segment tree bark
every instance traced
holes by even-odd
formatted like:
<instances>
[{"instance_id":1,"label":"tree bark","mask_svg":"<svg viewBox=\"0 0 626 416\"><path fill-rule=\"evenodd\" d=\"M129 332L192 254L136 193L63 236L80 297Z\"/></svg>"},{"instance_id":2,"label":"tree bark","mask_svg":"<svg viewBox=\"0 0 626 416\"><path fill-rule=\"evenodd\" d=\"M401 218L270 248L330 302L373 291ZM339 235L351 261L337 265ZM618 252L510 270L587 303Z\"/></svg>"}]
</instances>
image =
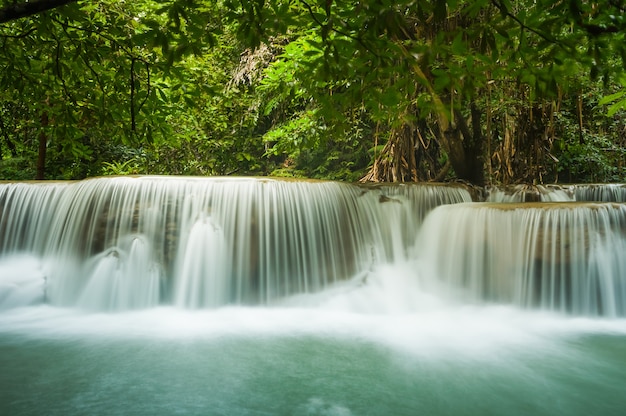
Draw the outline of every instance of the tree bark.
<instances>
[{"instance_id":1,"label":"tree bark","mask_svg":"<svg viewBox=\"0 0 626 416\"><path fill-rule=\"evenodd\" d=\"M47 113L44 112L41 117L41 131L39 137L38 157L37 164L36 180L45 180L45 168L47 145L47 136L46 129L49 121Z\"/></svg>"},{"instance_id":2,"label":"tree bark","mask_svg":"<svg viewBox=\"0 0 626 416\"><path fill-rule=\"evenodd\" d=\"M15 3L8 5L0 9L0 24L30 16L72 3L75 3L79 0L33 0L27 2Z\"/></svg>"},{"instance_id":3,"label":"tree bark","mask_svg":"<svg viewBox=\"0 0 626 416\"><path fill-rule=\"evenodd\" d=\"M5 140L5 143L7 147L8 147L12 157L17 157L17 150L14 143L10 140L9 134L3 119L0 116L0 130L2 130L2 134ZM1 160L3 156L0 152L0 158Z\"/></svg>"},{"instance_id":4,"label":"tree bark","mask_svg":"<svg viewBox=\"0 0 626 416\"><path fill-rule=\"evenodd\" d=\"M470 102L471 131L463 115L457 109L456 111L459 128L463 136L462 145L464 152L464 175L459 174L460 178L466 180L475 185L481 186L485 184L484 167L484 151L485 139L482 133L481 122L481 112L474 102Z\"/></svg>"}]
</instances>

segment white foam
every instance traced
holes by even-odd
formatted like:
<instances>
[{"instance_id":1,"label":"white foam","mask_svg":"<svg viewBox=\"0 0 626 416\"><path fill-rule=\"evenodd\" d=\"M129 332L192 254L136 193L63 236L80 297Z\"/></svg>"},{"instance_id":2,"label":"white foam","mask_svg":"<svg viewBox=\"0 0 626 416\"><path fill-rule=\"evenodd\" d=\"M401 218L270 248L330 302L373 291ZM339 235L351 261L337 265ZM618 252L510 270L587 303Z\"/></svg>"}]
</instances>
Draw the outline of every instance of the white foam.
<instances>
[{"instance_id":1,"label":"white foam","mask_svg":"<svg viewBox=\"0 0 626 416\"><path fill-rule=\"evenodd\" d=\"M462 356L483 357L490 360L497 354L505 359L507 353L536 349L558 353L558 340L573 336L592 333L606 333L626 335L626 319L606 319L574 318L547 312L524 310L509 306L495 305L464 305L445 302L434 295L421 292L416 281L410 291L405 277L396 268L383 269L370 273L367 279L358 279L308 297L299 296L279 305L264 307L229 306L214 309L194 310L166 307L119 313L92 313L43 305L8 310L0 314L0 333L20 334L28 337L63 338L187 340L244 337L296 337L309 336L376 344L404 354L419 356ZM396 280L383 278L393 272ZM404 293L397 292L404 287Z\"/></svg>"},{"instance_id":2,"label":"white foam","mask_svg":"<svg viewBox=\"0 0 626 416\"><path fill-rule=\"evenodd\" d=\"M315 397L309 399L303 407L303 414L307 415L324 416L350 416L353 414L350 409L341 405L337 404L330 403L322 399Z\"/></svg>"},{"instance_id":3,"label":"white foam","mask_svg":"<svg viewBox=\"0 0 626 416\"><path fill-rule=\"evenodd\" d=\"M5 309L31 305L42 302L45 296L45 277L41 263L37 258L26 255L15 255L0 259L0 309Z\"/></svg>"}]
</instances>

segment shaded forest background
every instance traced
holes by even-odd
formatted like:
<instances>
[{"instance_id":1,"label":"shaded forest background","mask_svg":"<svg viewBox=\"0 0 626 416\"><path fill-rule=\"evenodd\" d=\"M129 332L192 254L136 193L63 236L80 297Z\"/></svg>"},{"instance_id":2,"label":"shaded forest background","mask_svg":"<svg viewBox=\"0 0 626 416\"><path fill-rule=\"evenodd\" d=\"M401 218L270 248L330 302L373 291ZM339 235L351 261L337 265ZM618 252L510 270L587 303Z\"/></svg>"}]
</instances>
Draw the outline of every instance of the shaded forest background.
<instances>
[{"instance_id":1,"label":"shaded forest background","mask_svg":"<svg viewBox=\"0 0 626 416\"><path fill-rule=\"evenodd\" d=\"M626 180L626 7L622 1L464 0L346 0L227 0L109 1L36 0L28 2L0 0L0 179L74 179L111 174L266 175L366 181L430 181L461 180L480 185L489 184L568 182L622 182Z\"/></svg>"}]
</instances>

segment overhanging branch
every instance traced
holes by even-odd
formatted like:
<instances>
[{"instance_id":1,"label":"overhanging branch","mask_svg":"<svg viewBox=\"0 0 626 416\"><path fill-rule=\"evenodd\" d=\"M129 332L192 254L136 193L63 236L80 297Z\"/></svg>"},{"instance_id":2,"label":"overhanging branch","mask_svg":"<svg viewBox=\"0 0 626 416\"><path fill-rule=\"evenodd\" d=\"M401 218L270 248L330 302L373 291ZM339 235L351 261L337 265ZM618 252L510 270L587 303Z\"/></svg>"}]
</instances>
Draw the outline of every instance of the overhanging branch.
<instances>
[{"instance_id":1,"label":"overhanging branch","mask_svg":"<svg viewBox=\"0 0 626 416\"><path fill-rule=\"evenodd\" d=\"M41 13L52 9L72 3L75 3L79 0L34 0L26 2L9 4L0 10L0 24Z\"/></svg>"}]
</instances>

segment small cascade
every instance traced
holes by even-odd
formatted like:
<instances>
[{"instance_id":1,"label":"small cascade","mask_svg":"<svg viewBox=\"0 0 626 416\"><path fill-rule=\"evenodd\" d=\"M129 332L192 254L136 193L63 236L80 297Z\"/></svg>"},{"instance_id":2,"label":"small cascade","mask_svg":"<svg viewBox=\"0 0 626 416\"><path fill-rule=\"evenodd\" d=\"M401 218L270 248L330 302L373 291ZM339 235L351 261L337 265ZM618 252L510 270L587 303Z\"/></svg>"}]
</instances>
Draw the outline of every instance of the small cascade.
<instances>
[{"instance_id":1,"label":"small cascade","mask_svg":"<svg viewBox=\"0 0 626 416\"><path fill-rule=\"evenodd\" d=\"M119 310L151 307L165 303L194 308L233 304L267 304L292 294L317 292L337 282L348 279L379 264L404 260L426 213L438 205L470 201L470 194L463 188L431 185L389 185L370 187L323 181L290 181L248 178L128 177L112 177L65 183L1 183L0 191L0 270L9 257L19 255L28 257L39 274L44 301L57 305L99 310ZM25 286L12 283L9 288Z\"/></svg>"},{"instance_id":2,"label":"small cascade","mask_svg":"<svg viewBox=\"0 0 626 416\"><path fill-rule=\"evenodd\" d=\"M566 202L570 201L591 202L626 202L626 185L622 184L575 184L573 185L523 185L495 186L487 189L487 196L484 200L488 202L505 203L536 202Z\"/></svg>"},{"instance_id":3,"label":"small cascade","mask_svg":"<svg viewBox=\"0 0 626 416\"><path fill-rule=\"evenodd\" d=\"M175 274L174 291L174 304L181 306L186 306L194 308L216 306L223 304L225 300L229 299L230 261L231 256L228 252L227 242L221 229L212 222L209 217L195 222L180 245Z\"/></svg>"},{"instance_id":4,"label":"small cascade","mask_svg":"<svg viewBox=\"0 0 626 416\"><path fill-rule=\"evenodd\" d=\"M68 188L68 183L55 182L51 183L18 183L0 183L0 253L4 255L18 252L41 253L53 223L52 219L55 215L63 193Z\"/></svg>"},{"instance_id":5,"label":"small cascade","mask_svg":"<svg viewBox=\"0 0 626 416\"><path fill-rule=\"evenodd\" d=\"M562 202L575 201L576 199L574 192L570 187L564 187L556 185L510 185L512 186L492 187L487 189L487 196L485 200L488 202L503 203L538 202Z\"/></svg>"},{"instance_id":6,"label":"small cascade","mask_svg":"<svg viewBox=\"0 0 626 416\"><path fill-rule=\"evenodd\" d=\"M575 197L577 201L617 202L626 202L626 184L597 184L583 185L581 184L572 186Z\"/></svg>"},{"instance_id":7,"label":"small cascade","mask_svg":"<svg viewBox=\"0 0 626 416\"><path fill-rule=\"evenodd\" d=\"M511 303L524 307L533 307L588 316L626 316L626 259L623 255L626 242L626 206L615 204L567 203L537 203L515 204L473 203L439 207L430 214L421 230L416 247L416 254L428 272L430 289L465 300Z\"/></svg>"},{"instance_id":8,"label":"small cascade","mask_svg":"<svg viewBox=\"0 0 626 416\"><path fill-rule=\"evenodd\" d=\"M439 184L420 185L402 183L398 184L360 184L364 190L359 198L367 200L368 204L363 204L366 209L365 214L369 216L369 222L377 225L373 229L384 231L374 236L375 240L383 243L376 247L384 251L374 254L378 260L390 262L403 261L407 259L407 249L413 245L416 231L420 228L427 214L438 206L472 201L472 197L465 187L456 185L446 186ZM391 232L384 230L396 230Z\"/></svg>"},{"instance_id":9,"label":"small cascade","mask_svg":"<svg viewBox=\"0 0 626 416\"><path fill-rule=\"evenodd\" d=\"M83 274L86 282L78 298L77 305L85 309L106 310L136 309L156 306L159 302L159 296L161 273L159 266L153 259L149 242L139 236L131 236L120 247L108 249L90 259L85 265Z\"/></svg>"}]
</instances>

